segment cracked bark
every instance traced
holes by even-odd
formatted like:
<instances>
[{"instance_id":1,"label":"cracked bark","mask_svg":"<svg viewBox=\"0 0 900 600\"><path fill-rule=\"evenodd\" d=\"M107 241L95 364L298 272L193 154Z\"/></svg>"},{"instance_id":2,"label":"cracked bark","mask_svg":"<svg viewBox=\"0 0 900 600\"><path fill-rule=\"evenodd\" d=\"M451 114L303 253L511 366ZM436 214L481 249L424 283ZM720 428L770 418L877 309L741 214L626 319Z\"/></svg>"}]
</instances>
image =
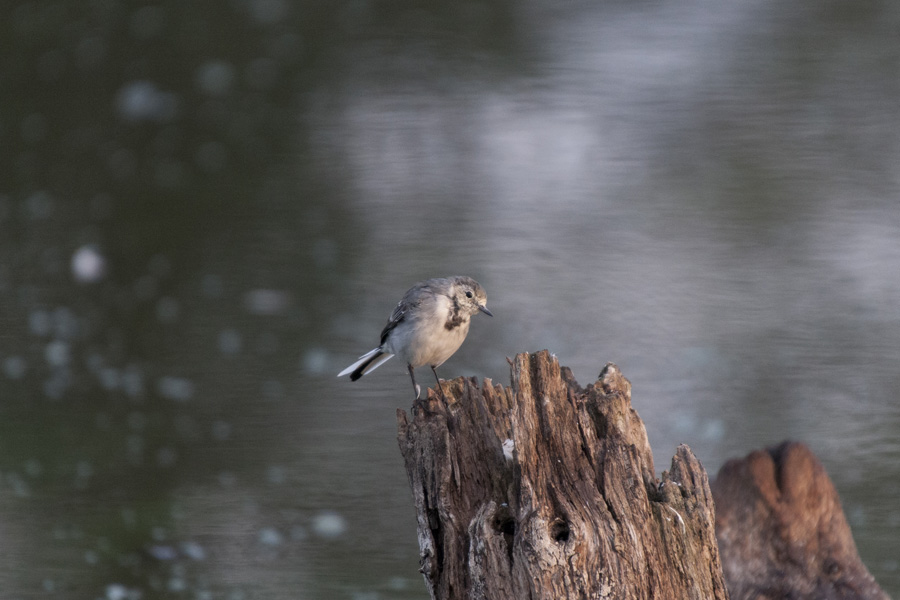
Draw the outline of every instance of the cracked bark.
<instances>
[{"instance_id":1,"label":"cracked bark","mask_svg":"<svg viewBox=\"0 0 900 600\"><path fill-rule=\"evenodd\" d=\"M411 418L398 409L398 438L415 500L422 572L432 599L470 598L496 600L602 598L726 599L727 595L715 537L713 501L706 472L687 446L679 446L668 470L657 480L644 425L630 403L631 385L613 364L607 364L597 381L582 389L546 350L535 354L519 354L511 364L512 388L464 378L445 383L446 402L432 392Z\"/></svg>"}]
</instances>

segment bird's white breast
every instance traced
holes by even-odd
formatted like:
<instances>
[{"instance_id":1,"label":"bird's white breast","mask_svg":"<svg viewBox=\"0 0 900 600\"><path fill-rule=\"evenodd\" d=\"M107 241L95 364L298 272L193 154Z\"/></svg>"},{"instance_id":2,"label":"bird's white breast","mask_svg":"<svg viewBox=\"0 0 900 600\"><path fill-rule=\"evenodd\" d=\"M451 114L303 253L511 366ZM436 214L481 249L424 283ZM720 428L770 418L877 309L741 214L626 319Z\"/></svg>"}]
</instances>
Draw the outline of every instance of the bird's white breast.
<instances>
[{"instance_id":1,"label":"bird's white breast","mask_svg":"<svg viewBox=\"0 0 900 600\"><path fill-rule=\"evenodd\" d=\"M406 320L395 328L386 344L390 346L390 350L415 368L426 365L439 366L458 350L468 334L470 322L469 316L465 315L461 323L449 330L445 326L452 312L452 302L447 296L436 296L429 306L422 305L412 314L408 314Z\"/></svg>"}]
</instances>

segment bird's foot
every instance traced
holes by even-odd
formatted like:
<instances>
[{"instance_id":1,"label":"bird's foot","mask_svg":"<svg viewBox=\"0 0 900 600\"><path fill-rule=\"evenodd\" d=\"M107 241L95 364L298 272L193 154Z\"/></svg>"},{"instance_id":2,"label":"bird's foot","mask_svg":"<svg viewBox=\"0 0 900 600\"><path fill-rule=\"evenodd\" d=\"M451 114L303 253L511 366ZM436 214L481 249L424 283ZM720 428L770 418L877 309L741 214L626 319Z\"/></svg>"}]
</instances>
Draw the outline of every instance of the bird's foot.
<instances>
[{"instance_id":1,"label":"bird's foot","mask_svg":"<svg viewBox=\"0 0 900 600\"><path fill-rule=\"evenodd\" d=\"M440 411L432 410L429 405L431 404L432 397L428 397L423 399L418 397L414 400L412 408L414 410L418 409L423 413L427 415L436 415Z\"/></svg>"}]
</instances>

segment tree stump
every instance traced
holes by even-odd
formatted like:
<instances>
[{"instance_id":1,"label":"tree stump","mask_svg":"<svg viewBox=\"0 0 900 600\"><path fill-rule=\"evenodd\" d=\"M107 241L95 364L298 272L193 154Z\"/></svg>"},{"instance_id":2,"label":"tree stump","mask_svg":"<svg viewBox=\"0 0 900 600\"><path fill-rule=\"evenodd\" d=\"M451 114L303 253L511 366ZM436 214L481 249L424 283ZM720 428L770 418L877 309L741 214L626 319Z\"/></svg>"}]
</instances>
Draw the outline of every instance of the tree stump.
<instances>
[{"instance_id":1,"label":"tree stump","mask_svg":"<svg viewBox=\"0 0 900 600\"><path fill-rule=\"evenodd\" d=\"M464 378L444 383L446 401L429 389L428 399L416 407L412 421L398 409L399 440L415 502L422 571L432 599L549 600L575 599L726 599L727 595L715 537L713 501L706 472L687 446L678 447L669 471L657 480L644 425L630 403L630 383L613 364L606 365L597 382L582 389L546 350L536 354L519 354L511 364L512 388Z\"/></svg>"},{"instance_id":2,"label":"tree stump","mask_svg":"<svg viewBox=\"0 0 900 600\"><path fill-rule=\"evenodd\" d=\"M717 508L717 532L725 575L733 600L760 600L788 598L806 598L824 600L889 600L860 560L837 493L823 466L805 444L785 442L778 446L753 452L744 458L731 460L722 467L712 486Z\"/></svg>"}]
</instances>

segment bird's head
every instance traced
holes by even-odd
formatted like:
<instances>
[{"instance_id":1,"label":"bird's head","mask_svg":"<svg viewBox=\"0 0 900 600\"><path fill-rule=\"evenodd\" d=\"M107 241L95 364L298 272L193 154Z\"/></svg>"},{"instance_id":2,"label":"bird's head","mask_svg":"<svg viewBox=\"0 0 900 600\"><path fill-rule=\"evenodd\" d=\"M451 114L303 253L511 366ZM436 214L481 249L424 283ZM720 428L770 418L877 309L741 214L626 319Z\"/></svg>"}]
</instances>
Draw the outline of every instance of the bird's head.
<instances>
[{"instance_id":1,"label":"bird's head","mask_svg":"<svg viewBox=\"0 0 900 600\"><path fill-rule=\"evenodd\" d=\"M469 313L473 315L477 312L483 312L489 316L493 316L491 312L486 307L486 293L483 287L476 281L470 277L464 276L452 277L453 287L453 294L455 299L461 307Z\"/></svg>"}]
</instances>

